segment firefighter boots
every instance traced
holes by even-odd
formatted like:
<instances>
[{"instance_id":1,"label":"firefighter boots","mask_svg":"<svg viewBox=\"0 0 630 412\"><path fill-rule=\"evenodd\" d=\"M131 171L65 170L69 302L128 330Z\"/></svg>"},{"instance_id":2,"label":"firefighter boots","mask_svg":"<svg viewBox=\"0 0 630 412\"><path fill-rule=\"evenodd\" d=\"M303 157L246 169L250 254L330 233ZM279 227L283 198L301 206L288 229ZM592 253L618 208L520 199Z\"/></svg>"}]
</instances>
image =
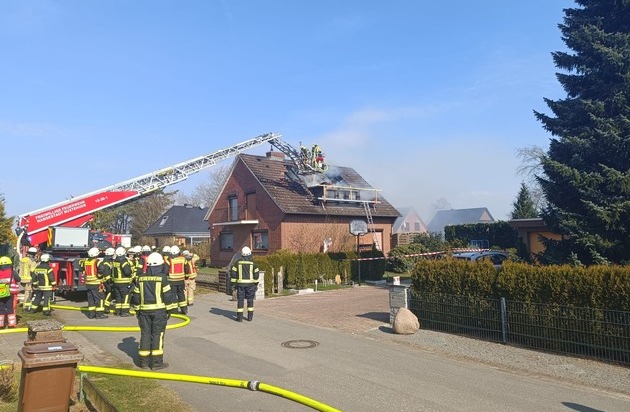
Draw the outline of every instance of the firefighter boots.
<instances>
[{"instance_id":1,"label":"firefighter boots","mask_svg":"<svg viewBox=\"0 0 630 412\"><path fill-rule=\"evenodd\" d=\"M140 368L144 369L148 369L149 367L149 361L148 357L144 357L144 356L140 358L139 363Z\"/></svg>"},{"instance_id":2,"label":"firefighter boots","mask_svg":"<svg viewBox=\"0 0 630 412\"><path fill-rule=\"evenodd\" d=\"M153 356L152 358L152 362L151 369L154 370L158 370L163 369L168 367L170 365L167 363L163 362L163 357L164 356L161 355L157 356Z\"/></svg>"},{"instance_id":3,"label":"firefighter boots","mask_svg":"<svg viewBox=\"0 0 630 412\"><path fill-rule=\"evenodd\" d=\"M247 321L250 321L250 323L253 319L253 312L251 311L248 312Z\"/></svg>"},{"instance_id":4,"label":"firefighter boots","mask_svg":"<svg viewBox=\"0 0 630 412\"><path fill-rule=\"evenodd\" d=\"M242 322L243 320L243 314L242 312L238 312L237 315L237 322Z\"/></svg>"}]
</instances>

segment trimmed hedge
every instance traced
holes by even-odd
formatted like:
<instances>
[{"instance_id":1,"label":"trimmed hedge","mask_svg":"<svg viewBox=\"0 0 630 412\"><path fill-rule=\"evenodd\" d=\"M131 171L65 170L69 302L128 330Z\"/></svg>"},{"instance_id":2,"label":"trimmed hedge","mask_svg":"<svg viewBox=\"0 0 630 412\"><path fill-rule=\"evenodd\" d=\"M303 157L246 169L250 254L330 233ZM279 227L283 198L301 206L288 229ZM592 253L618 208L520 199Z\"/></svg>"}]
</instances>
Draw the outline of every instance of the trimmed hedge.
<instances>
[{"instance_id":1,"label":"trimmed hedge","mask_svg":"<svg viewBox=\"0 0 630 412\"><path fill-rule=\"evenodd\" d=\"M358 273L359 267L356 260L357 252L320 253L312 254L301 253L295 254L286 250L281 250L270 255L253 258L258 267L266 273L265 286L265 295L273 294L273 284L271 276L277 274L282 266L284 270L284 287L304 288L309 284L313 284L315 280L319 280L320 276L326 279L334 280L337 274L341 277L342 281L358 280ZM361 275L361 280L380 280L384 277L386 261L382 252L378 251L361 252L361 258L378 258L374 260L361 261L360 265Z\"/></svg>"},{"instance_id":2,"label":"trimmed hedge","mask_svg":"<svg viewBox=\"0 0 630 412\"><path fill-rule=\"evenodd\" d=\"M630 266L600 266L578 267L566 265L544 266L536 266L523 263L506 261L499 271L488 261L474 262L448 258L441 260L422 260L417 262L412 271L412 283L415 290L432 293L459 295L471 297L497 299L502 297L509 300L531 303L550 304L624 311L630 311Z\"/></svg>"}]
</instances>

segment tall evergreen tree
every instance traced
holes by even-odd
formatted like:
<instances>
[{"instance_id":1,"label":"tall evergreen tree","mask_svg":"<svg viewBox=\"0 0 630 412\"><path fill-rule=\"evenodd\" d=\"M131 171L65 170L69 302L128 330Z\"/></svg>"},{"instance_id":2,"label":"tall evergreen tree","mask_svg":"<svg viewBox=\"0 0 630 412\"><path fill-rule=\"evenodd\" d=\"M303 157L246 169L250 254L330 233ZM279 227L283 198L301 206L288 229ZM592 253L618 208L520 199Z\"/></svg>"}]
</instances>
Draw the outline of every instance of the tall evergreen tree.
<instances>
[{"instance_id":1,"label":"tall evergreen tree","mask_svg":"<svg viewBox=\"0 0 630 412\"><path fill-rule=\"evenodd\" d=\"M517 198L513 203L513 209L511 213L511 219L521 219L534 218L538 217L538 213L536 209L535 203L528 188L525 183L521 183L521 186Z\"/></svg>"},{"instance_id":2,"label":"tall evergreen tree","mask_svg":"<svg viewBox=\"0 0 630 412\"><path fill-rule=\"evenodd\" d=\"M630 0L575 0L580 7L564 9L564 22L559 25L563 40L571 52L556 52L552 54L555 66L565 72L557 73L557 77L567 94L566 98L558 100L544 99L554 116L549 116L535 111L535 116L552 135L549 148L542 160L543 173L539 178L547 203L541 213L548 227L564 236L565 240L555 242L547 239L547 255L557 261L590 264L613 262L621 263L630 261L630 17Z\"/></svg>"}]
</instances>

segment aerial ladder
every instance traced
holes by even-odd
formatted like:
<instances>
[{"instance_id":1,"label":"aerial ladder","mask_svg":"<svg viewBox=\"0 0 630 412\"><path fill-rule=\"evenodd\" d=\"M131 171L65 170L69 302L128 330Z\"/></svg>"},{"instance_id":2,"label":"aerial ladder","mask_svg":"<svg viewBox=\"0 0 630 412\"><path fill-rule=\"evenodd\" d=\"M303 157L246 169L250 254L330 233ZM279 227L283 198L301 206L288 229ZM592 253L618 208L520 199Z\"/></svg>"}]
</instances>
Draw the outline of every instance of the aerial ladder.
<instances>
[{"instance_id":1,"label":"aerial ladder","mask_svg":"<svg viewBox=\"0 0 630 412\"><path fill-rule=\"evenodd\" d=\"M297 168L298 173L305 174L323 172L327 170L328 166L325 162L325 158L320 148L317 144L313 144L311 150L301 145L299 151L294 148L280 139L276 138L270 140L271 145L276 148L290 158Z\"/></svg>"},{"instance_id":2,"label":"aerial ladder","mask_svg":"<svg viewBox=\"0 0 630 412\"><path fill-rule=\"evenodd\" d=\"M280 134L268 133L221 150L167 167L138 177L43 208L26 213L18 216L17 229L18 234L26 235L32 245L39 245L47 241L49 236L48 229L56 226L73 227L81 227L93 219L93 213L99 210L125 203L150 194L167 186L178 183L186 179L191 175L216 164L225 159L265 143L270 142L286 149L291 147L280 140Z\"/></svg>"}]
</instances>

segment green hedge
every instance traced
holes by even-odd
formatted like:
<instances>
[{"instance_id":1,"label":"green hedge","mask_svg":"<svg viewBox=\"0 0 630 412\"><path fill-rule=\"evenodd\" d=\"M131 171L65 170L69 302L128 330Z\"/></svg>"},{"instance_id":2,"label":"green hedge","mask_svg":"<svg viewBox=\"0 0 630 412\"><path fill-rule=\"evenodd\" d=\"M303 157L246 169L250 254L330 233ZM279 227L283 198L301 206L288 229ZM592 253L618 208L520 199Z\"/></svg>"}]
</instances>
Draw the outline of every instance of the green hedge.
<instances>
[{"instance_id":1,"label":"green hedge","mask_svg":"<svg viewBox=\"0 0 630 412\"><path fill-rule=\"evenodd\" d=\"M626 311L630 311L630 266L601 266L579 267L566 265L548 266L539 266L507 261L500 270L496 270L489 261L473 262L453 259L423 260L417 262L412 271L412 282L415 289L423 292L458 295L472 297L496 299L502 297L509 300L531 303L538 303Z\"/></svg>"},{"instance_id":2,"label":"green hedge","mask_svg":"<svg viewBox=\"0 0 630 412\"><path fill-rule=\"evenodd\" d=\"M301 253L295 254L284 249L273 254L261 257L255 257L255 261L260 269L266 272L265 289L265 295L273 293L272 275L276 275L282 266L284 270L284 287L303 288L321 278L334 280L337 274L341 277L342 281L347 280L357 281L359 267L356 261L357 252L339 253L323 253L309 254ZM360 261L361 280L380 280L384 277L386 261L382 252L378 251L361 252L361 258L379 258L374 260Z\"/></svg>"}]
</instances>

